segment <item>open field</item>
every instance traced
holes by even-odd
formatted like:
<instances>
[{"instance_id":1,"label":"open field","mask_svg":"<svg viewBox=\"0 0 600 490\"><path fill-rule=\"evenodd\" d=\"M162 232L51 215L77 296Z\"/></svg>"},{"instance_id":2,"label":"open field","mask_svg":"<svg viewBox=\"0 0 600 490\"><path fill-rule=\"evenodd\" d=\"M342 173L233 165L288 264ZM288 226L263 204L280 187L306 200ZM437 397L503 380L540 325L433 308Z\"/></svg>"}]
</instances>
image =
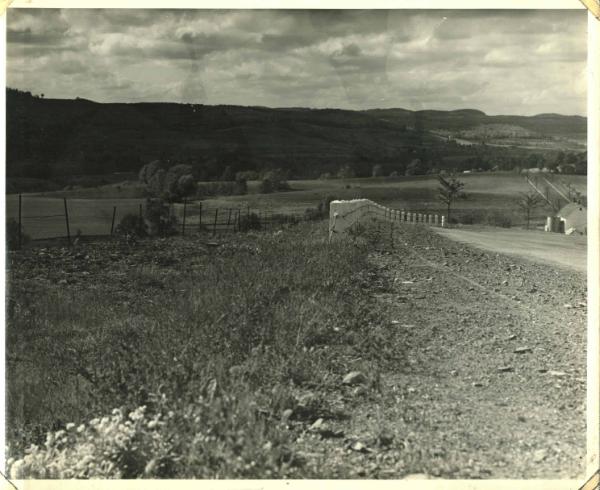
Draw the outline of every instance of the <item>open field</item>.
<instances>
[{"instance_id":1,"label":"open field","mask_svg":"<svg viewBox=\"0 0 600 490\"><path fill-rule=\"evenodd\" d=\"M210 245L195 237L179 237L129 244L117 241L81 244L73 248L31 248L8 255L7 365L9 454L19 457L27 443L44 442L46 430L60 431L46 448L71 447L56 468L20 465L21 475L62 476L265 478L401 478L415 474L448 478L556 478L581 476L585 428L585 275L515 257L481 251L450 240L420 226L400 226L392 244L386 228L369 228L355 239L328 243L325 222L282 229L274 233L236 234ZM344 384L343 378L354 371L363 374ZM108 469L100 463L108 457L114 464ZM146 411L130 412L143 404Z\"/></svg>"},{"instance_id":2,"label":"open field","mask_svg":"<svg viewBox=\"0 0 600 490\"><path fill-rule=\"evenodd\" d=\"M213 209L247 209L301 215L309 208L313 208L326 197L331 196L339 199L368 198L389 207L436 214L445 214L445 209L438 200L438 183L435 176L347 179L335 180L306 180L290 181L293 191L268 194L258 194L259 182L250 182L248 195L228 196L203 200L203 221L211 220ZM72 233L79 229L85 234L107 234L110 230L113 206L117 206L117 222L126 213L136 213L141 199L123 197L124 190L117 190L116 184L103 187L23 195L23 216L59 215L52 219L24 219L24 231L34 238L65 235L64 213L62 198L66 197L69 201L70 213L73 219ZM531 191L524 176L512 173L487 173L464 174L459 177L465 182L466 199L458 199L454 205L454 216L466 223L498 224L507 216L513 226L523 226L526 222L514 203L520 193ZM541 227L546 216L553 214L551 208L541 207L534 210L531 223ZM586 176L565 175L561 177L585 194ZM16 217L18 202L17 195L10 195L6 197L7 217ZM188 220L190 224L197 222L198 204L191 204L188 210ZM172 211L181 218L183 211L182 204L175 204ZM140 195L140 189L131 183L128 187L131 195Z\"/></svg>"}]
</instances>

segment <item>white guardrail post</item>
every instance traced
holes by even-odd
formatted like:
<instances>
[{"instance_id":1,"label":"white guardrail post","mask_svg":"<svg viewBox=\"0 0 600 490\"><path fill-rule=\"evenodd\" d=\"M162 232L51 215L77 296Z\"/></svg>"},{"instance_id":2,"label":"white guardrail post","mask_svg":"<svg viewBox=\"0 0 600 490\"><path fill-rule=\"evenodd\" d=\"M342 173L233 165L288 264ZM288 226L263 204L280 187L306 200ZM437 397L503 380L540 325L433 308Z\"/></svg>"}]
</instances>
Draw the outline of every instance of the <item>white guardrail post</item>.
<instances>
[{"instance_id":1,"label":"white guardrail post","mask_svg":"<svg viewBox=\"0 0 600 490\"><path fill-rule=\"evenodd\" d=\"M379 219L391 222L398 221L411 224L423 224L431 226L446 226L445 216L441 215L441 223L438 215L433 215L422 213L416 213L403 210L396 210L379 204L367 199L356 199L344 201L340 200L335 200L330 203L329 228L329 242L338 234L342 234L366 217L370 217L371 220Z\"/></svg>"}]
</instances>

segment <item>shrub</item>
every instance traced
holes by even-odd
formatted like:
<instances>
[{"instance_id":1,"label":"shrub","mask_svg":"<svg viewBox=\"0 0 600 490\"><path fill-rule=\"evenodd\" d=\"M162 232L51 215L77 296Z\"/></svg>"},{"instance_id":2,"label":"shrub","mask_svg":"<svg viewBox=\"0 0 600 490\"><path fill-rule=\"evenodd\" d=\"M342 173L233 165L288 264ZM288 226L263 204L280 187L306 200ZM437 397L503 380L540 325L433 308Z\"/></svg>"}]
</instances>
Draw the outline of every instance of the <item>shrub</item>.
<instances>
[{"instance_id":1,"label":"shrub","mask_svg":"<svg viewBox=\"0 0 600 490\"><path fill-rule=\"evenodd\" d=\"M260 193L270 193L272 192L289 190L290 188L289 184L285 179L283 173L279 170L276 170L267 172L263 175L263 179L260 185L259 190Z\"/></svg>"},{"instance_id":2,"label":"shrub","mask_svg":"<svg viewBox=\"0 0 600 490\"><path fill-rule=\"evenodd\" d=\"M128 236L143 237L147 235L144 219L139 216L139 214L131 213L124 216L116 227L115 234L127 237Z\"/></svg>"},{"instance_id":3,"label":"shrub","mask_svg":"<svg viewBox=\"0 0 600 490\"><path fill-rule=\"evenodd\" d=\"M157 197L162 197L172 201L179 200L187 196L191 195L195 192L196 184L191 165L179 164L169 168L164 177L164 187L162 195L158 195Z\"/></svg>"},{"instance_id":4,"label":"shrub","mask_svg":"<svg viewBox=\"0 0 600 490\"><path fill-rule=\"evenodd\" d=\"M19 247L19 223L15 219L11 218L6 221L6 245L8 250L17 250ZM21 244L24 245L30 240L29 236L24 233L21 228Z\"/></svg>"},{"instance_id":5,"label":"shrub","mask_svg":"<svg viewBox=\"0 0 600 490\"><path fill-rule=\"evenodd\" d=\"M145 219L145 224L147 232L150 236L168 236L176 234L177 217L171 215L169 207L162 199L155 198L151 198L146 200Z\"/></svg>"},{"instance_id":6,"label":"shrub","mask_svg":"<svg viewBox=\"0 0 600 490\"><path fill-rule=\"evenodd\" d=\"M196 182L193 174L193 170L190 165L180 164L169 167L168 164L159 160L156 160L143 166L139 173L139 179L141 183L145 185L147 195L153 197L158 197L172 201L178 200L184 197L191 195L195 192Z\"/></svg>"},{"instance_id":7,"label":"shrub","mask_svg":"<svg viewBox=\"0 0 600 490\"><path fill-rule=\"evenodd\" d=\"M251 214L240 215L239 226L239 231L259 230L262 228L260 218L256 213L249 213Z\"/></svg>"}]
</instances>

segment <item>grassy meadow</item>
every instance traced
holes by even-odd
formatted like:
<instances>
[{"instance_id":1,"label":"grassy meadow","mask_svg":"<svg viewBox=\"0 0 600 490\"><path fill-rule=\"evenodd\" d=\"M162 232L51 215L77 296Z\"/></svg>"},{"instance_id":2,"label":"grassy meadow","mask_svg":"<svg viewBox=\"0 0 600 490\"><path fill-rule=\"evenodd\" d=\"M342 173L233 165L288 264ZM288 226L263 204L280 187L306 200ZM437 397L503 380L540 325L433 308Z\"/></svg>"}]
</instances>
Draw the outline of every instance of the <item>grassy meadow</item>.
<instances>
[{"instance_id":1,"label":"grassy meadow","mask_svg":"<svg viewBox=\"0 0 600 490\"><path fill-rule=\"evenodd\" d=\"M288 424L324 415L335 418L347 416L326 396L350 368L373 373L397 351L377 334L383 311L374 308L372 295L364 293L374 287L366 242L348 241L327 245L326 223L305 223L277 233L238 234L214 248L188 236L140 242L134 245L117 241L82 244L72 248L35 248L8 255L7 365L7 438L10 456L22 456L25 447L36 443L39 448L13 468L12 477L237 477L252 478L324 475L320 467L302 468L301 457L291 452ZM100 468L97 461L110 461Z\"/></svg>"},{"instance_id":2,"label":"grassy meadow","mask_svg":"<svg viewBox=\"0 0 600 490\"><path fill-rule=\"evenodd\" d=\"M207 199L202 201L203 222L208 224L213 218L215 209L251 209L263 212L303 215L307 208L313 208L328 195L340 199L367 198L393 208L433 214L445 214L446 210L438 199L438 183L435 176L419 176L417 177L334 179L328 180L304 180L290 181L291 191L259 194L259 181L248 182L248 194ZM104 235L110 232L113 206L117 207L116 224L126 213L137 213L144 194L138 184L130 182L91 188L23 195L23 224L25 232L33 238L66 236L62 197L68 198L72 235L79 229L83 235ZM521 193L532 191L523 175L506 172L462 174L460 178L465 184L465 198L457 200L453 205L455 218L462 224L482 224L502 226L525 226L525 218L515 203ZM540 227L553 211L547 206L540 206L532 212L532 223ZM566 175L560 177L585 194L586 190L586 176ZM18 213L18 199L16 195L8 195L6 199L7 217L16 217ZM192 226L198 222L199 205L193 201L187 209L187 222ZM173 211L181 220L183 213L183 204L173 204ZM54 217L39 219L27 216L55 215Z\"/></svg>"}]
</instances>

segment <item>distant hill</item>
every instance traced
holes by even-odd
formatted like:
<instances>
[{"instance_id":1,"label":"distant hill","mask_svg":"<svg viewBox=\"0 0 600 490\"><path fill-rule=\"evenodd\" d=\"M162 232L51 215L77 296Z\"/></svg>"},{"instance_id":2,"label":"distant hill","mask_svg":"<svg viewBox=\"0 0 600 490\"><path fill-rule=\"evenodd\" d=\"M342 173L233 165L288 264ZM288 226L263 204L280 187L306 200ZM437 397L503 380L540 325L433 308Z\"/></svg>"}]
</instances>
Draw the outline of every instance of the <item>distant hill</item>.
<instances>
[{"instance_id":1,"label":"distant hill","mask_svg":"<svg viewBox=\"0 0 600 490\"><path fill-rule=\"evenodd\" d=\"M40 98L25 92L7 89L7 177L57 179L61 176L111 174L117 172L137 172L142 165L156 158L192 164L200 179L218 178L227 165L234 171L282 168L292 177L313 178L327 172L335 174L342 165L350 165L358 176L369 175L374 164L382 164L386 172L395 170L401 173L417 158L428 162L428 167L444 168L465 160L489 158L513 164L518 155L515 150L463 147L432 133L436 130L461 131L492 124L519 126L530 132L551 137L585 137L586 118L546 114L532 117L514 116L489 116L478 110L436 111L413 111L402 109L379 109L363 111L328 109L244 107L165 103L99 103L82 99L69 100Z\"/></svg>"},{"instance_id":2,"label":"distant hill","mask_svg":"<svg viewBox=\"0 0 600 490\"><path fill-rule=\"evenodd\" d=\"M479 110L469 109L446 111L425 110L413 112L401 109L374 109L365 112L387 121L402 124L411 124L417 117L426 130L439 130L458 131L471 129L477 126L502 124L521 127L534 133L542 134L546 136L569 137L578 137L585 138L587 125L587 118L580 116L567 116L556 114L540 114L533 116L524 116L502 115L490 116Z\"/></svg>"}]
</instances>

